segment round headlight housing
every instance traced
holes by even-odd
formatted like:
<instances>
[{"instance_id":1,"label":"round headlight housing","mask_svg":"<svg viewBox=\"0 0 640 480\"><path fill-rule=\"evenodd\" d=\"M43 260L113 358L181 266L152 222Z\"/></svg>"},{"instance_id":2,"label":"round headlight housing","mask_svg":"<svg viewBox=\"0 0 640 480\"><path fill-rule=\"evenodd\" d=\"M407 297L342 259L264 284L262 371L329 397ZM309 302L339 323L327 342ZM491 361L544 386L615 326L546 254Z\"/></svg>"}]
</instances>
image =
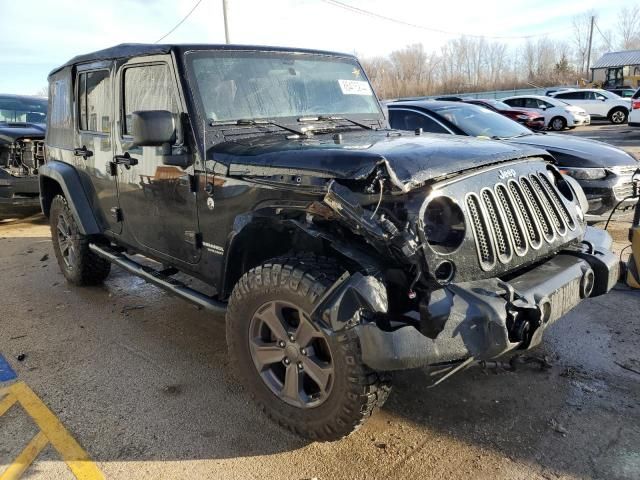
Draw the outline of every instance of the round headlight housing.
<instances>
[{"instance_id":1,"label":"round headlight housing","mask_svg":"<svg viewBox=\"0 0 640 480\"><path fill-rule=\"evenodd\" d=\"M429 201L428 205L426 206L423 220L425 239L432 250L438 253L445 254L453 253L462 243L464 239L466 229L464 215L459 205L450 198L445 196L438 196Z\"/></svg>"}]
</instances>

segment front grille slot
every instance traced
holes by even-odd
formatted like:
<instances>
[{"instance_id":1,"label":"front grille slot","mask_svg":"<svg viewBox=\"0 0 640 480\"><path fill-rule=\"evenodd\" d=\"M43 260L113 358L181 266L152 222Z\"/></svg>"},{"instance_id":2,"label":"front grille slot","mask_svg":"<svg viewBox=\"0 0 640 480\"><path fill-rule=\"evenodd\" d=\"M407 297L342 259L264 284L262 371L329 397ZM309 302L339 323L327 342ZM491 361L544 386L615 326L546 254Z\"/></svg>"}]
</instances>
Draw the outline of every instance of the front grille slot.
<instances>
[{"instance_id":1,"label":"front grille slot","mask_svg":"<svg viewBox=\"0 0 640 480\"><path fill-rule=\"evenodd\" d=\"M520 184L527 200L528 200L532 208L536 218L541 227L543 235L546 241L550 243L553 241L555 234L548 214L545 210L541 199L533 193L533 188L527 178L522 177L520 180Z\"/></svg>"},{"instance_id":2,"label":"front grille slot","mask_svg":"<svg viewBox=\"0 0 640 480\"><path fill-rule=\"evenodd\" d=\"M502 263L506 263L512 258L512 252L510 239L504 219L500 211L493 192L488 189L484 189L481 193L484 205L489 217L491 227L493 231L498 258Z\"/></svg>"},{"instance_id":3,"label":"front grille slot","mask_svg":"<svg viewBox=\"0 0 640 480\"><path fill-rule=\"evenodd\" d=\"M495 255L490 232L484 212L482 210L479 198L474 193L467 196L467 206L470 217L479 256L481 268L484 270L490 270L495 264Z\"/></svg>"},{"instance_id":4,"label":"front grille slot","mask_svg":"<svg viewBox=\"0 0 640 480\"><path fill-rule=\"evenodd\" d=\"M535 175L531 175L530 178L531 184L544 209L548 214L552 224L554 225L555 229L562 237L566 232L566 226L562 218L559 210L546 190L543 186L539 177Z\"/></svg>"},{"instance_id":5,"label":"front grille slot","mask_svg":"<svg viewBox=\"0 0 640 480\"><path fill-rule=\"evenodd\" d=\"M534 219L533 211L525 199L521 186L513 180L509 182L509 189L518 207L525 226L527 229L528 237L530 245L535 249L539 248L541 244L541 236L539 228Z\"/></svg>"},{"instance_id":6,"label":"front grille slot","mask_svg":"<svg viewBox=\"0 0 640 480\"><path fill-rule=\"evenodd\" d=\"M510 230L511 236L516 254L522 256L527 252L528 247L524 229L516 212L516 202L510 197L506 187L500 184L495 187L495 191L500 205L501 205L504 215Z\"/></svg>"},{"instance_id":7,"label":"front grille slot","mask_svg":"<svg viewBox=\"0 0 640 480\"><path fill-rule=\"evenodd\" d=\"M547 176L543 175L538 175L543 184L548 195L552 200L555 206L557 211L562 217L566 225L572 230L576 228L575 222L571 216L566 206L562 201L556 189L552 184Z\"/></svg>"}]
</instances>

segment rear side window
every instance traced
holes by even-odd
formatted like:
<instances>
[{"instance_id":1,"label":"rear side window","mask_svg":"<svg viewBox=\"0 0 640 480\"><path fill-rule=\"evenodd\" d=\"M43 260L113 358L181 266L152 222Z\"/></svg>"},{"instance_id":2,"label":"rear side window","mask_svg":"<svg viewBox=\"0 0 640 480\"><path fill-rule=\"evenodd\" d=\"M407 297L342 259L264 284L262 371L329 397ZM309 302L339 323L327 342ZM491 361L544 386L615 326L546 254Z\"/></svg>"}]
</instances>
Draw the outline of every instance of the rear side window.
<instances>
[{"instance_id":1,"label":"rear side window","mask_svg":"<svg viewBox=\"0 0 640 480\"><path fill-rule=\"evenodd\" d=\"M556 98L572 100L584 100L586 97L586 92L569 92L565 93L562 93L555 95Z\"/></svg>"},{"instance_id":2,"label":"rear side window","mask_svg":"<svg viewBox=\"0 0 640 480\"><path fill-rule=\"evenodd\" d=\"M511 99L503 100L504 102L513 107L524 107L524 99L519 98L517 99Z\"/></svg>"},{"instance_id":3,"label":"rear side window","mask_svg":"<svg viewBox=\"0 0 640 480\"><path fill-rule=\"evenodd\" d=\"M389 120L392 128L403 130L415 130L421 127L424 132L437 133L450 133L450 132L429 116L401 109L389 109Z\"/></svg>"},{"instance_id":4,"label":"rear side window","mask_svg":"<svg viewBox=\"0 0 640 480\"><path fill-rule=\"evenodd\" d=\"M539 103L537 99L533 98L526 98L524 102L524 107L527 108L535 109L539 108Z\"/></svg>"},{"instance_id":5,"label":"rear side window","mask_svg":"<svg viewBox=\"0 0 640 480\"><path fill-rule=\"evenodd\" d=\"M111 84L109 71L103 70L98 71L85 72L78 75L79 87L78 91L79 129L83 131L102 133L109 133L111 124Z\"/></svg>"},{"instance_id":6,"label":"rear side window","mask_svg":"<svg viewBox=\"0 0 640 480\"><path fill-rule=\"evenodd\" d=\"M169 67L165 64L158 64L154 65L146 65L126 68L124 72L124 113L125 117L124 130L124 135L131 135L131 114L136 111L159 110L166 110L176 114L178 110L174 87Z\"/></svg>"}]
</instances>

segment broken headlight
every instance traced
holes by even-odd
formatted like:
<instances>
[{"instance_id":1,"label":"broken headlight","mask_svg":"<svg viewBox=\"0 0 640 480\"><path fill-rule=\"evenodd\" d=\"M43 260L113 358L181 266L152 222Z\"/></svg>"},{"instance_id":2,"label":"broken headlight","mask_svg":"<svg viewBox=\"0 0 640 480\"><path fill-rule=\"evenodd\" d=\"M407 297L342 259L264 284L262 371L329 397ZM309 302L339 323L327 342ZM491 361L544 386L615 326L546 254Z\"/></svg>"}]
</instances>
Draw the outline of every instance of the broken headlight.
<instances>
[{"instance_id":1,"label":"broken headlight","mask_svg":"<svg viewBox=\"0 0 640 480\"><path fill-rule=\"evenodd\" d=\"M460 246L464 239L466 227L463 213L461 208L455 201L448 197L444 196L438 196L429 201L426 207L423 220L424 224L424 231L425 239L431 248L437 253L446 254L454 252Z\"/></svg>"}]
</instances>

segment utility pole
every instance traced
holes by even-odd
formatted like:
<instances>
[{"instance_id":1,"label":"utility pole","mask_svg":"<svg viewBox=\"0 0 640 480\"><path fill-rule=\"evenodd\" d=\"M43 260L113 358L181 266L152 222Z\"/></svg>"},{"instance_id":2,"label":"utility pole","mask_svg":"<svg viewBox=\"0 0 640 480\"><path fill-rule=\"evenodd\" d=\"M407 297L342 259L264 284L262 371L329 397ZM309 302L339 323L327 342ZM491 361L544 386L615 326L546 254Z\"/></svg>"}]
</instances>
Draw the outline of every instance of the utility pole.
<instances>
[{"instance_id":1,"label":"utility pole","mask_svg":"<svg viewBox=\"0 0 640 480\"><path fill-rule=\"evenodd\" d=\"M593 33L595 18L595 16L591 16L590 30L589 37L588 46L588 50L586 64L586 73L588 79L589 77L589 71L591 55L592 45Z\"/></svg>"},{"instance_id":2,"label":"utility pole","mask_svg":"<svg viewBox=\"0 0 640 480\"><path fill-rule=\"evenodd\" d=\"M223 9L224 25L225 33L225 37L226 45L230 43L228 24L227 7L227 0L222 0ZM592 29L593 27L593 22L592 24Z\"/></svg>"}]
</instances>

